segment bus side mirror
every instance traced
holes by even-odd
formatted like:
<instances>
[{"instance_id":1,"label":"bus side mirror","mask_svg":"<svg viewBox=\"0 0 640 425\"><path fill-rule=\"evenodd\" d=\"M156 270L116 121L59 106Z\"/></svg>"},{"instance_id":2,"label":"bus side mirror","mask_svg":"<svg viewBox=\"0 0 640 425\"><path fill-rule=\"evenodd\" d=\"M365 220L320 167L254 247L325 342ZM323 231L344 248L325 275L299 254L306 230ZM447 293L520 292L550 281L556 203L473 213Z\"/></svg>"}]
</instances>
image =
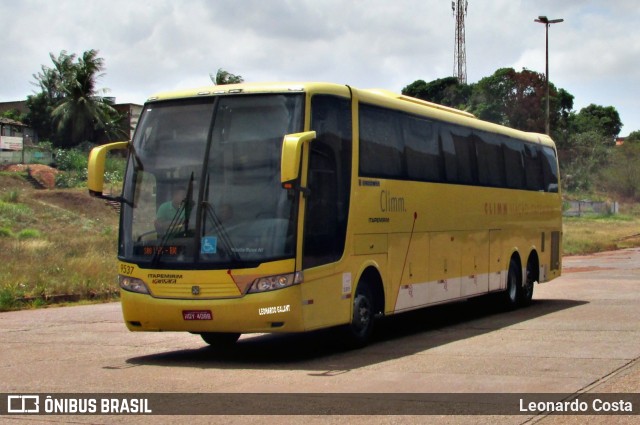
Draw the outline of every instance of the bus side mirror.
<instances>
[{"instance_id":1,"label":"bus side mirror","mask_svg":"<svg viewBox=\"0 0 640 425\"><path fill-rule=\"evenodd\" d=\"M103 194L104 180L105 166L106 156L109 151L114 150L124 150L129 148L129 142L116 142L96 147L90 153L88 163L88 174L87 185L90 195L102 198L111 198Z\"/></svg>"},{"instance_id":2,"label":"bus side mirror","mask_svg":"<svg viewBox=\"0 0 640 425\"><path fill-rule=\"evenodd\" d=\"M282 146L281 165L281 182L284 187L291 186L293 182L299 178L302 154L302 146L316 138L316 131L309 131L307 132L297 133L286 135L285 134Z\"/></svg>"}]
</instances>

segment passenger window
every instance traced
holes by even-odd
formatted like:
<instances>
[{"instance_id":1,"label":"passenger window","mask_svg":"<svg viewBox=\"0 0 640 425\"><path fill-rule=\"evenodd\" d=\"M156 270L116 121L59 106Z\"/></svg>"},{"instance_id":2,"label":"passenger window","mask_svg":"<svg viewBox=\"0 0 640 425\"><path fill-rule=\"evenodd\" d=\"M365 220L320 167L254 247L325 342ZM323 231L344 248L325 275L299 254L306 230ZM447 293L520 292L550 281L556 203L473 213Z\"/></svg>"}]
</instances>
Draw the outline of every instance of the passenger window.
<instances>
[{"instance_id":1,"label":"passenger window","mask_svg":"<svg viewBox=\"0 0 640 425\"><path fill-rule=\"evenodd\" d=\"M525 174L523 160L523 145L520 143L513 143L507 140L504 144L505 172L506 176L506 187L513 189L526 189Z\"/></svg>"},{"instance_id":2,"label":"passenger window","mask_svg":"<svg viewBox=\"0 0 640 425\"><path fill-rule=\"evenodd\" d=\"M399 114L379 108L366 105L360 105L360 175L370 177L404 178L405 174L403 168L404 145L399 126Z\"/></svg>"},{"instance_id":3,"label":"passenger window","mask_svg":"<svg viewBox=\"0 0 640 425\"><path fill-rule=\"evenodd\" d=\"M558 172L556 155L554 149L550 147L546 146L542 148L543 158L542 164L543 166L544 183L545 191L549 192L553 192L557 193L559 189L558 186Z\"/></svg>"},{"instance_id":4,"label":"passenger window","mask_svg":"<svg viewBox=\"0 0 640 425\"><path fill-rule=\"evenodd\" d=\"M483 134L477 134L476 143L478 166L478 170L479 184L484 186L497 187L505 187L505 181L504 158L502 148L502 144L499 136L494 134L485 133Z\"/></svg>"},{"instance_id":5,"label":"passenger window","mask_svg":"<svg viewBox=\"0 0 640 425\"><path fill-rule=\"evenodd\" d=\"M450 181L457 183L471 185L476 184L477 180L477 165L475 147L475 141L470 130L451 126L448 132L450 136L454 151L457 171L457 181Z\"/></svg>"},{"instance_id":6,"label":"passenger window","mask_svg":"<svg viewBox=\"0 0 640 425\"><path fill-rule=\"evenodd\" d=\"M524 144L524 157L526 181L526 188L529 190L539 191L544 190L542 167L542 164L539 152L536 145Z\"/></svg>"},{"instance_id":7,"label":"passenger window","mask_svg":"<svg viewBox=\"0 0 640 425\"><path fill-rule=\"evenodd\" d=\"M406 162L407 176L410 180L438 182L443 181L443 168L435 123L430 121L411 116L406 116L403 120L405 147L404 155Z\"/></svg>"}]
</instances>

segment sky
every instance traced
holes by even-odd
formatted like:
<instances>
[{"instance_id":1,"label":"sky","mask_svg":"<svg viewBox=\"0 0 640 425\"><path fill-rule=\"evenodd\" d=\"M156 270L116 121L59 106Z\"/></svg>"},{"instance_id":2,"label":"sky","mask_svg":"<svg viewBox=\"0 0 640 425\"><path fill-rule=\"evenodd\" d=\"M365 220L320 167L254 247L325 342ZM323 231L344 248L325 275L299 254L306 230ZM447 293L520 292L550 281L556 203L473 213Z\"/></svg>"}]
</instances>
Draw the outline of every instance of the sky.
<instances>
[{"instance_id":1,"label":"sky","mask_svg":"<svg viewBox=\"0 0 640 425\"><path fill-rule=\"evenodd\" d=\"M96 49L105 62L105 73L98 84L120 103L142 103L155 92L211 85L210 74L221 68L241 76L248 82L271 81L322 81L346 84L359 88L380 88L397 91L418 79L429 81L454 75L454 20L450 0L58 0L0 0L0 102L22 100L36 91L33 75L41 70L42 65L51 66L50 53L57 55L63 50L80 55L86 50ZM640 79L640 11L636 0L583 0L575 1L539 0L469 0L466 19L466 62L468 82L474 83L501 68L528 69L543 73L545 69L545 27L533 20L542 15L550 19L563 18L564 22L552 25L549 31L549 81L573 94L575 111L591 104L616 107L624 125L621 136L640 129L640 98L636 84Z\"/></svg>"}]
</instances>

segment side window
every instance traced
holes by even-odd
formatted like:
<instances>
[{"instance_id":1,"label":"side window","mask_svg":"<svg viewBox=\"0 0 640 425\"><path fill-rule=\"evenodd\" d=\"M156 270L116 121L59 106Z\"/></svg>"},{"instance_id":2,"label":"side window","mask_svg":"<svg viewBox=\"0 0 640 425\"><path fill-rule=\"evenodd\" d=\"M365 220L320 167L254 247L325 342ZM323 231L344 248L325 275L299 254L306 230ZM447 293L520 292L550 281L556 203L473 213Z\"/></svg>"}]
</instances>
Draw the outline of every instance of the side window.
<instances>
[{"instance_id":1,"label":"side window","mask_svg":"<svg viewBox=\"0 0 640 425\"><path fill-rule=\"evenodd\" d=\"M361 104L359 112L360 138L360 175L368 177L404 178L404 145L400 128L400 114L373 106Z\"/></svg>"},{"instance_id":2,"label":"side window","mask_svg":"<svg viewBox=\"0 0 640 425\"><path fill-rule=\"evenodd\" d=\"M456 150L456 154L460 183L471 185L477 183L477 169L476 164L475 139L468 131L456 131L452 136Z\"/></svg>"},{"instance_id":3,"label":"side window","mask_svg":"<svg viewBox=\"0 0 640 425\"><path fill-rule=\"evenodd\" d=\"M470 130L451 125L443 125L441 133L442 141L442 148L444 157L447 182L460 184L473 185L477 183L477 164L475 146L475 138Z\"/></svg>"},{"instance_id":4,"label":"side window","mask_svg":"<svg viewBox=\"0 0 640 425\"><path fill-rule=\"evenodd\" d=\"M539 191L544 190L542 166L541 155L536 145L528 144L524 144L524 159L526 182L526 190Z\"/></svg>"},{"instance_id":5,"label":"side window","mask_svg":"<svg viewBox=\"0 0 640 425\"><path fill-rule=\"evenodd\" d=\"M402 124L405 146L404 154L406 162L407 177L411 180L437 182L443 181L443 165L441 159L440 150L436 125L431 121L408 115L403 117Z\"/></svg>"},{"instance_id":6,"label":"side window","mask_svg":"<svg viewBox=\"0 0 640 425\"><path fill-rule=\"evenodd\" d=\"M505 181L504 158L500 136L488 133L477 133L476 142L479 184L484 186L501 187L505 187Z\"/></svg>"},{"instance_id":7,"label":"side window","mask_svg":"<svg viewBox=\"0 0 640 425\"><path fill-rule=\"evenodd\" d=\"M310 193L307 199L304 233L303 256L303 267L308 268L336 261L342 257L345 243L350 196L352 149L351 102L349 99L325 95L317 95L312 98L311 129L316 131L318 137L310 144L308 186Z\"/></svg>"},{"instance_id":8,"label":"side window","mask_svg":"<svg viewBox=\"0 0 640 425\"><path fill-rule=\"evenodd\" d=\"M543 159L542 163L543 169L544 185L545 191L550 192L558 192L558 170L557 163L556 154L553 148L546 146L542 148Z\"/></svg>"},{"instance_id":9,"label":"side window","mask_svg":"<svg viewBox=\"0 0 640 425\"><path fill-rule=\"evenodd\" d=\"M523 159L523 153L524 147L522 143L516 141L506 140L504 144L505 172L506 176L506 187L513 189L526 189L525 173Z\"/></svg>"},{"instance_id":10,"label":"side window","mask_svg":"<svg viewBox=\"0 0 640 425\"><path fill-rule=\"evenodd\" d=\"M458 166L456 156L456 152L451 133L447 124L441 125L440 138L440 142L442 150L443 160L445 171L445 181L449 183L456 183L459 181L458 174Z\"/></svg>"}]
</instances>

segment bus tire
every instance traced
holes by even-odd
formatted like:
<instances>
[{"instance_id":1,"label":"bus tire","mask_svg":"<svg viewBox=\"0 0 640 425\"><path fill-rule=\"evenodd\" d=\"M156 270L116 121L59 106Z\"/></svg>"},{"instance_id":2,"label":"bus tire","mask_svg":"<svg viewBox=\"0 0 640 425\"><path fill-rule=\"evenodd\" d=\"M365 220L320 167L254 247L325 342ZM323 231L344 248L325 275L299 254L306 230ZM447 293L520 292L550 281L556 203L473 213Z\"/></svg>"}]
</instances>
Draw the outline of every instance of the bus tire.
<instances>
[{"instance_id":1,"label":"bus tire","mask_svg":"<svg viewBox=\"0 0 640 425\"><path fill-rule=\"evenodd\" d=\"M507 278L507 286L506 290L502 295L504 308L508 310L512 310L518 307L520 303L522 295L522 290L520 266L515 258L511 258Z\"/></svg>"},{"instance_id":2,"label":"bus tire","mask_svg":"<svg viewBox=\"0 0 640 425\"><path fill-rule=\"evenodd\" d=\"M234 345L240 337L241 333L232 333L210 332L200 333L201 338L208 344L214 347L223 348L230 347Z\"/></svg>"},{"instance_id":3,"label":"bus tire","mask_svg":"<svg viewBox=\"0 0 640 425\"><path fill-rule=\"evenodd\" d=\"M524 284L522 288L521 295L519 302L520 306L527 306L531 304L534 290L535 283L537 283L539 279L539 274L537 256L533 256L528 260L526 271Z\"/></svg>"},{"instance_id":4,"label":"bus tire","mask_svg":"<svg viewBox=\"0 0 640 425\"><path fill-rule=\"evenodd\" d=\"M346 345L351 348L360 348L366 346L369 342L373 333L375 316L375 304L370 286L365 282L358 284L353 303L353 312L350 323L344 329Z\"/></svg>"}]
</instances>

